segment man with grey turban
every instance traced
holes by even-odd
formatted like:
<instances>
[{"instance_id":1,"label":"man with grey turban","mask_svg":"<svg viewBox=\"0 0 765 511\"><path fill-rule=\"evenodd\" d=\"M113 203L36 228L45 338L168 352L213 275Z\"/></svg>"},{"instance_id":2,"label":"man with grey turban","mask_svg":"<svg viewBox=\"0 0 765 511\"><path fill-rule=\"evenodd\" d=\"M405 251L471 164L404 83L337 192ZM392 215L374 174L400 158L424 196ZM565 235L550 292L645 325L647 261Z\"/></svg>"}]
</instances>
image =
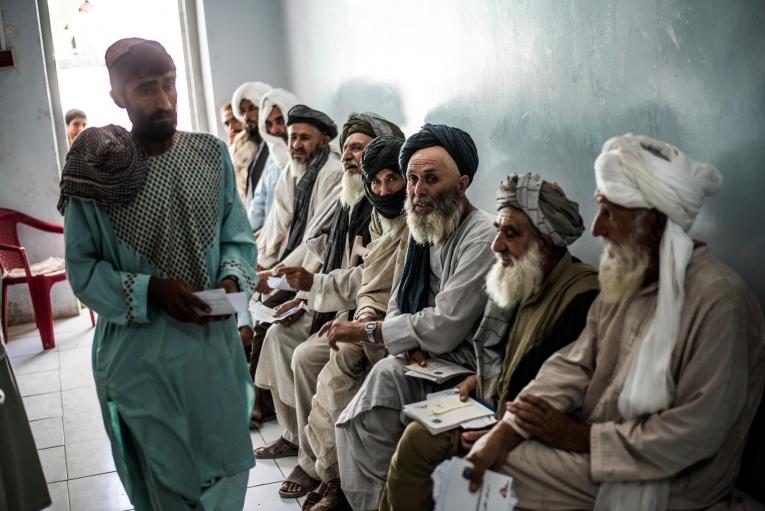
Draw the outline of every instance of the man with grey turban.
<instances>
[{"instance_id":1,"label":"man with grey turban","mask_svg":"<svg viewBox=\"0 0 765 511\"><path fill-rule=\"evenodd\" d=\"M243 509L249 470L254 465L248 422L254 394L233 316L210 317L210 307L195 293L212 288L252 296L256 284L255 245L236 187L233 168L225 144L212 135L176 131L176 69L172 60L160 43L135 38L116 41L105 53L115 104L127 110L133 131L114 126L86 129L73 143L62 174L59 208L65 216L66 269L76 297L99 314L93 345L93 370L97 394L117 471L135 510L220 509Z\"/></svg>"},{"instance_id":2,"label":"man with grey turban","mask_svg":"<svg viewBox=\"0 0 765 511\"><path fill-rule=\"evenodd\" d=\"M407 176L407 196L405 207L410 235L404 269L397 291L392 294L385 320L377 321L370 329L370 338L383 345L391 355L374 365L358 392L340 415L336 429L337 451L342 489L354 510L377 509L391 458L406 424L401 419L401 410L404 405L425 399L426 394L434 389L434 384L405 375L407 363L415 362L425 365L429 357L437 357L462 365L475 364L472 340L487 300L483 284L494 259L490 246L495 233L490 215L472 206L465 194L478 168L478 153L472 138L466 132L450 126L426 124L421 130L407 139L401 149L399 161Z\"/></svg>"},{"instance_id":3,"label":"man with grey turban","mask_svg":"<svg viewBox=\"0 0 765 511\"><path fill-rule=\"evenodd\" d=\"M474 464L470 491L476 490L487 467L512 474L519 509L588 509L605 510L728 509L733 502L733 488L748 430L762 395L765 378L765 323L760 305L742 279L711 255L707 246L687 234L706 198L720 189L721 175L711 166L694 162L678 149L662 141L642 136L626 135L607 140L595 164L597 214L592 227L593 234L604 238L605 246L600 266L601 293L592 305L584 331L571 346L548 359L530 384L508 405L504 418L474 445L467 459Z\"/></svg>"},{"instance_id":4,"label":"man with grey turban","mask_svg":"<svg viewBox=\"0 0 765 511\"><path fill-rule=\"evenodd\" d=\"M543 362L551 355L577 338L584 326L588 309L598 293L598 281L595 269L578 261L567 249L584 231L577 203L569 200L557 186L545 181L537 174L528 173L505 178L497 191L497 232L492 248L497 260L485 279L489 297L481 324L473 340L476 352L476 366L470 366L477 374L469 376L456 386L463 401L472 393L503 412L505 403L510 400L532 379ZM434 436L418 422L412 422L405 431L392 459L379 510L416 511L433 509L431 474L438 464L454 456L466 454L470 446L489 430L453 430Z\"/></svg>"},{"instance_id":5,"label":"man with grey turban","mask_svg":"<svg viewBox=\"0 0 765 511\"><path fill-rule=\"evenodd\" d=\"M311 313L297 314L269 328L266 334L255 383L272 391L278 420L285 428L284 436L269 446L255 450L258 458L280 457L294 451L295 440L305 447L304 429L311 406L311 399L315 392L317 376L330 357L330 348L325 337L317 334L323 324L338 317L352 318L362 280L364 262L372 242L379 238L383 232L371 230L372 206L364 192L360 160L365 147L377 136L395 134L403 138L403 134L397 126L376 114L367 112L351 115L343 127L340 137L343 146L342 161L344 169L340 190L317 215L306 236L306 245L322 262L321 272L313 272L301 266L279 265L275 270L285 277L292 288L299 291L295 299L282 306L285 310L305 301ZM317 485L312 462L298 465L287 478L280 492L284 496L300 496Z\"/></svg>"}]
</instances>

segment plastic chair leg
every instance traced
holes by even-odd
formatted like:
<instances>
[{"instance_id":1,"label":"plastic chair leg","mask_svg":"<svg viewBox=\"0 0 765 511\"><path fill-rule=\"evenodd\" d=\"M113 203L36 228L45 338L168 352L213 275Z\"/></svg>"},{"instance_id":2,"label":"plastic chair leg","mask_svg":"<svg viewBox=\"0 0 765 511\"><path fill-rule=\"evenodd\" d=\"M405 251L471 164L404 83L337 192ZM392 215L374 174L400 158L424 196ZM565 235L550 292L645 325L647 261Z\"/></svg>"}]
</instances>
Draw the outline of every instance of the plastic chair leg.
<instances>
[{"instance_id":1,"label":"plastic chair leg","mask_svg":"<svg viewBox=\"0 0 765 511\"><path fill-rule=\"evenodd\" d=\"M29 282L29 286L35 317L35 321L45 350L54 348L55 344L52 309L50 298L50 284L43 280L34 279Z\"/></svg>"}]
</instances>

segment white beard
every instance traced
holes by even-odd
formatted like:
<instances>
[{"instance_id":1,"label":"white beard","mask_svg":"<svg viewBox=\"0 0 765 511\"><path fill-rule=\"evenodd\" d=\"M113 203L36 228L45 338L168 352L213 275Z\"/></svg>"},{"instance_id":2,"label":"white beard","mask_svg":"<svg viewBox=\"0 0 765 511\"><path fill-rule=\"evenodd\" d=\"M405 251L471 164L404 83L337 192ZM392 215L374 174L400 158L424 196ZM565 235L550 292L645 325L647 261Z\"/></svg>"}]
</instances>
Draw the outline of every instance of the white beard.
<instances>
[{"instance_id":1,"label":"white beard","mask_svg":"<svg viewBox=\"0 0 765 511\"><path fill-rule=\"evenodd\" d=\"M295 177L299 180L305 174L308 165L307 162L299 161L291 158L291 168Z\"/></svg>"},{"instance_id":2,"label":"white beard","mask_svg":"<svg viewBox=\"0 0 765 511\"><path fill-rule=\"evenodd\" d=\"M600 261L598 278L600 285L600 294L603 301L611 303L627 300L636 294L642 287L649 264L649 255L648 250L639 245L634 238L629 243L618 245L606 240L603 252Z\"/></svg>"},{"instance_id":3,"label":"white beard","mask_svg":"<svg viewBox=\"0 0 765 511\"><path fill-rule=\"evenodd\" d=\"M501 260L497 260L488 274L486 280L486 290L490 298L503 309L508 309L527 300L539 290L544 278L542 266L543 260L538 243L534 243L522 257L513 259L513 265L504 267Z\"/></svg>"},{"instance_id":4,"label":"white beard","mask_svg":"<svg viewBox=\"0 0 765 511\"><path fill-rule=\"evenodd\" d=\"M434 245L446 240L459 227L462 215L462 209L458 194L454 194L450 197L434 201L434 210L426 216L415 214L411 197L406 197L405 208L407 216L407 224L414 241L421 245Z\"/></svg>"},{"instance_id":5,"label":"white beard","mask_svg":"<svg viewBox=\"0 0 765 511\"><path fill-rule=\"evenodd\" d=\"M364 196L364 187L362 175L357 173L352 174L347 171L343 173L341 180L341 190L340 201L342 206L348 208L352 207L360 201Z\"/></svg>"}]
</instances>

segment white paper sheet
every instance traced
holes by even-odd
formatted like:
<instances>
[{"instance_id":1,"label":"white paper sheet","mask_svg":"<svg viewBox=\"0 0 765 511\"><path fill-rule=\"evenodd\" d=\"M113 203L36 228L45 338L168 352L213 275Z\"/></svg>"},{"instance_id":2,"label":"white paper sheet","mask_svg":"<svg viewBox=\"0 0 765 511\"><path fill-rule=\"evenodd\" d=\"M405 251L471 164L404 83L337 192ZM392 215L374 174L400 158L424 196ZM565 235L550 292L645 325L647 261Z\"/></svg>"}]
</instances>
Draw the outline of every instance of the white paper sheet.
<instances>
[{"instance_id":1,"label":"white paper sheet","mask_svg":"<svg viewBox=\"0 0 765 511\"><path fill-rule=\"evenodd\" d=\"M433 493L435 504L435 511L460 511L471 510L494 511L512 511L517 501L512 489L512 477L488 470L484 474L483 483L476 493L469 493L469 480L466 469L472 470L472 464L461 458L454 457L449 460L442 462L432 474L433 484Z\"/></svg>"},{"instance_id":2,"label":"white paper sheet","mask_svg":"<svg viewBox=\"0 0 765 511\"><path fill-rule=\"evenodd\" d=\"M232 314L237 314L247 310L247 299L245 293L241 292L237 293L226 293L224 289L219 288L193 293L207 304L210 308L209 312L202 311L195 308L195 312L200 315L205 316L220 316Z\"/></svg>"},{"instance_id":3,"label":"white paper sheet","mask_svg":"<svg viewBox=\"0 0 765 511\"><path fill-rule=\"evenodd\" d=\"M275 316L276 311L260 302L255 302L253 306L251 306L250 310L253 321L258 321L267 323L271 323L282 320L296 313L301 310L308 311L308 308L303 301L298 305L290 309L279 316Z\"/></svg>"},{"instance_id":4,"label":"white paper sheet","mask_svg":"<svg viewBox=\"0 0 765 511\"><path fill-rule=\"evenodd\" d=\"M295 289L290 286L285 276L273 276L267 278L268 285L271 289L289 291L295 291Z\"/></svg>"}]
</instances>

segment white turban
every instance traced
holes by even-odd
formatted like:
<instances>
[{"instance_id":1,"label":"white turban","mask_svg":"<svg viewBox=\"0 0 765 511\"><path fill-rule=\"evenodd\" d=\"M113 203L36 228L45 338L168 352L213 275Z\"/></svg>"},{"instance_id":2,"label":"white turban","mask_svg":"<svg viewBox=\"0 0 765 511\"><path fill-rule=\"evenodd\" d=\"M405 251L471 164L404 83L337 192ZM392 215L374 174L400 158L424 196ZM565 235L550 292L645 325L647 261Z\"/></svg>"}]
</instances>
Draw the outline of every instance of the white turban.
<instances>
[{"instance_id":1,"label":"white turban","mask_svg":"<svg viewBox=\"0 0 765 511\"><path fill-rule=\"evenodd\" d=\"M243 99L249 100L253 105L258 106L263 96L273 89L273 87L263 82L245 82L237 88L233 94L231 101L233 114L241 122L246 122L245 117L240 111L240 104Z\"/></svg>"},{"instance_id":2,"label":"white turban","mask_svg":"<svg viewBox=\"0 0 765 511\"><path fill-rule=\"evenodd\" d=\"M286 124L288 111L300 102L294 94L284 89L276 88L263 95L259 104L259 115L258 124L260 135L267 142L269 149L269 153L274 159L281 169L288 163L290 155L288 145L281 137L268 134L266 128L266 121L274 106L279 108Z\"/></svg>"},{"instance_id":3,"label":"white turban","mask_svg":"<svg viewBox=\"0 0 765 511\"><path fill-rule=\"evenodd\" d=\"M691 227L706 196L714 195L719 191L722 179L718 171L710 165L694 162L676 148L664 142L648 137L629 134L607 140L595 164L597 191L612 203L629 208L654 208L667 216L667 223L661 239L659 253L659 282L656 312L640 344L639 351L633 361L619 397L619 411L629 420L659 412L671 406L675 396L675 383L672 377L670 363L677 336L684 299L685 272L693 250L693 242L687 233ZM668 480L663 481L606 483L600 487L595 509L666 509L669 490Z\"/></svg>"}]
</instances>

